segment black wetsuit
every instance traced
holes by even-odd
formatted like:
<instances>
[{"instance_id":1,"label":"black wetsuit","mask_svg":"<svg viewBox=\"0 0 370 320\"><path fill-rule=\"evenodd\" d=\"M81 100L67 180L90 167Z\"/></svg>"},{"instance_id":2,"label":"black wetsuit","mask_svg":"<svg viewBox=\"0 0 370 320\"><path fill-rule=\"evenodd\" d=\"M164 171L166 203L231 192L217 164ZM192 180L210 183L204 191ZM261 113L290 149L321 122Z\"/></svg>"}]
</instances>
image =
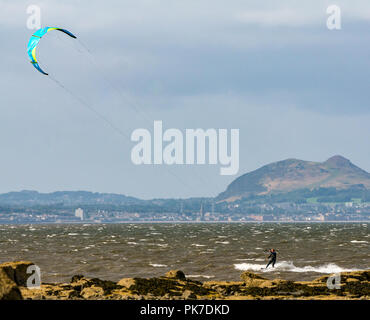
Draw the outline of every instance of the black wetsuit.
<instances>
[{"instance_id":1,"label":"black wetsuit","mask_svg":"<svg viewBox=\"0 0 370 320\"><path fill-rule=\"evenodd\" d=\"M276 251L272 251L274 252L270 252L269 258L268 256L269 261L266 267L267 269L268 267L271 263L273 268L276 262Z\"/></svg>"}]
</instances>

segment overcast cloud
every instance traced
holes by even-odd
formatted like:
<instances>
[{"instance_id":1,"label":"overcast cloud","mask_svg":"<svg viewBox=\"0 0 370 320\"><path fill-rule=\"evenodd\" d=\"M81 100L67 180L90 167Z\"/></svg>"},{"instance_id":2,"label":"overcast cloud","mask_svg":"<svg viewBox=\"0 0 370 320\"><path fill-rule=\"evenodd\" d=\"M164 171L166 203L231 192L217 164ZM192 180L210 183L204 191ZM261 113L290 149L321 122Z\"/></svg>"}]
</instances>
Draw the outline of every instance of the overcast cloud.
<instances>
[{"instance_id":1,"label":"overcast cloud","mask_svg":"<svg viewBox=\"0 0 370 320\"><path fill-rule=\"evenodd\" d=\"M152 130L153 120L162 120L165 128L240 128L240 169L237 176L271 162L289 158L320 161L339 153L370 172L369 124L370 24L370 3L366 1L335 1L342 8L342 31L329 31L326 27L326 9L333 1L247 1L243 0L123 1L0 1L0 33L3 40L1 72L0 123L0 192L27 189L49 192L57 190L84 190L121 193L142 198L167 197L213 196L223 191L236 176L219 176L219 165L187 166L136 166L131 163L130 152L134 144L126 138L136 127ZM25 47L32 32L26 28L27 8L32 3L42 8L42 25L66 28L78 36L79 42L57 33L49 33L40 43L37 53L41 67L110 121L110 125L49 79L36 71L28 61ZM90 49L90 55L81 44Z\"/></svg>"}]
</instances>

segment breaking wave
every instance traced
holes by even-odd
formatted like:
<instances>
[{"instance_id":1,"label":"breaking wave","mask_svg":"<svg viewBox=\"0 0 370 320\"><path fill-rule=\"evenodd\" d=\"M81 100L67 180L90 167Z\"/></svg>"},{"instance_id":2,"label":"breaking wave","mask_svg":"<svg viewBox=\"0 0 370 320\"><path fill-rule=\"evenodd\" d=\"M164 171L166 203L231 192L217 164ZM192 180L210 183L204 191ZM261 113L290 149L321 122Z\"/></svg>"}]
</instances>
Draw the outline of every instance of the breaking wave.
<instances>
[{"instance_id":1,"label":"breaking wave","mask_svg":"<svg viewBox=\"0 0 370 320\"><path fill-rule=\"evenodd\" d=\"M246 263L234 264L235 269L245 271L252 271L267 272L278 271L299 272L310 272L327 274L356 271L360 269L343 268L335 264L331 263L319 266L310 266L310 265L302 267L297 267L290 261L283 261L275 264L275 268L271 268L265 269L266 264L254 264Z\"/></svg>"},{"instance_id":2,"label":"breaking wave","mask_svg":"<svg viewBox=\"0 0 370 320\"><path fill-rule=\"evenodd\" d=\"M157 264L149 263L149 265L156 268L167 267L167 265L163 264Z\"/></svg>"}]
</instances>

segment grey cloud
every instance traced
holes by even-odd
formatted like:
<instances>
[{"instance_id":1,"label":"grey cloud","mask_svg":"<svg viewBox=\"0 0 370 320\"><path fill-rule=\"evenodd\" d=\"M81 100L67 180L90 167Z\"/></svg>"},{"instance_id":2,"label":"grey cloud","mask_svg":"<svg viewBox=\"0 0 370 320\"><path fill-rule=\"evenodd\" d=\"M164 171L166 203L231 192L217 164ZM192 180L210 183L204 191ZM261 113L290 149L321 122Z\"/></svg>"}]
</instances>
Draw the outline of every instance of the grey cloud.
<instances>
[{"instance_id":1,"label":"grey cloud","mask_svg":"<svg viewBox=\"0 0 370 320\"><path fill-rule=\"evenodd\" d=\"M41 65L77 95L84 99L115 126L129 135L137 127L151 128L152 123L135 112L133 105L141 110L149 120L162 119L166 128L241 128L241 174L269 162L291 157L320 161L338 152L370 171L368 144L369 130L369 91L367 87L370 66L368 38L370 6L367 1L350 2L338 1L343 10L343 31L331 32L325 28L325 7L329 2L314 4L310 1L262 1L170 1L158 3L154 1L112 1L107 5L100 1L31 1L42 6L43 24L61 26L73 31L92 52L94 61L90 61L80 44L56 34L48 34L40 44L38 54ZM26 7L30 1L0 1L1 36L7 39L2 51L0 113L0 146L4 156L1 160L1 192L26 188L44 191L80 189L122 193L144 197L216 195L235 177L220 177L217 166L171 168L191 189L180 182L163 167L136 167L130 163L130 151L133 144L47 78L37 73L28 61L25 46L32 31L26 29ZM293 21L284 21L296 11Z\"/></svg>"}]
</instances>

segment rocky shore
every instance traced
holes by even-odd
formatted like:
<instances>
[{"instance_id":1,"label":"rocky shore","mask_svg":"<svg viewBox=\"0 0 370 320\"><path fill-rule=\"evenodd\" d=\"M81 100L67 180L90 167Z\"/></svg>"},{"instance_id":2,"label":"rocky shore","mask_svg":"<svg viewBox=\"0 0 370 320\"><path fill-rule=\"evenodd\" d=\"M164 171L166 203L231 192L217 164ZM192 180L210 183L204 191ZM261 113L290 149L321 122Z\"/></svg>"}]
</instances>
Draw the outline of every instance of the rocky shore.
<instances>
[{"instance_id":1,"label":"rocky shore","mask_svg":"<svg viewBox=\"0 0 370 320\"><path fill-rule=\"evenodd\" d=\"M82 275L74 275L69 283L42 283L40 288L34 288L30 289L26 287L28 277L27 268L33 264L27 261L0 263L0 300L20 300L24 299L39 300L145 300L165 300L204 299L209 300L213 299L222 300L263 299L317 299L321 300L346 299L370 299L370 270L341 273L340 289L328 289L327 280L330 275L320 277L312 281L295 282L279 279L270 280L251 272L245 272L241 274L241 280L233 282L227 281L209 281L201 282L188 279L181 270L171 270L161 277L153 278L124 278L117 282L92 278L87 278Z\"/></svg>"}]
</instances>

